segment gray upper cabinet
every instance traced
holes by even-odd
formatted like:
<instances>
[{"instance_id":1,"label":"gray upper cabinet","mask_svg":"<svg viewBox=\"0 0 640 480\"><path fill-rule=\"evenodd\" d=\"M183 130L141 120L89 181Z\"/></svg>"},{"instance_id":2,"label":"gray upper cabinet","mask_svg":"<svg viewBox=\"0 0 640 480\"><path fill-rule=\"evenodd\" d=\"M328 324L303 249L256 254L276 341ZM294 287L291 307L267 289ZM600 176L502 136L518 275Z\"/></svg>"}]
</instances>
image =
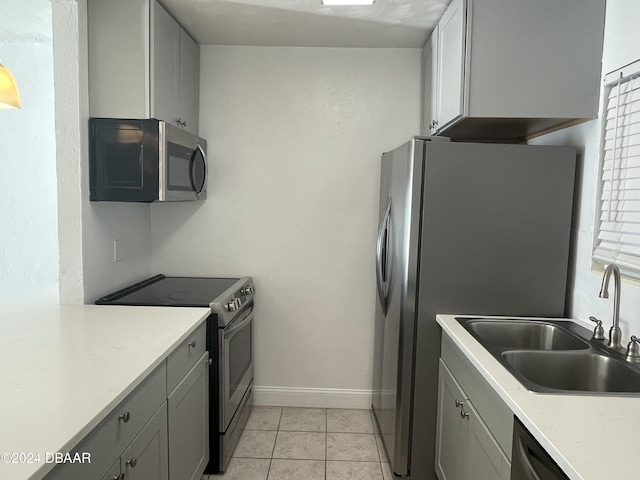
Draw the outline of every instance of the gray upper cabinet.
<instances>
[{"instance_id":1,"label":"gray upper cabinet","mask_svg":"<svg viewBox=\"0 0 640 480\"><path fill-rule=\"evenodd\" d=\"M462 114L464 104L463 93L464 81L465 43L465 32L466 20L464 0L453 0L439 23L437 33L439 52L437 63L437 106L435 110L436 114L434 125L436 129L440 129L442 125L447 125Z\"/></svg>"},{"instance_id":2,"label":"gray upper cabinet","mask_svg":"<svg viewBox=\"0 0 640 480\"><path fill-rule=\"evenodd\" d=\"M200 53L199 46L185 31L181 29L180 34L179 78L178 106L181 107L176 109L176 114L178 118L182 117L184 128L198 135L199 122L199 103ZM193 124L193 128L189 127Z\"/></svg>"},{"instance_id":3,"label":"gray upper cabinet","mask_svg":"<svg viewBox=\"0 0 640 480\"><path fill-rule=\"evenodd\" d=\"M529 137L597 117L604 27L605 0L590 0L576 1L538 0L531 2L504 0L453 0L424 48L437 50L436 54L424 52L423 57L425 71L423 78L437 78L436 82L424 82L423 103L432 103L422 111L431 112L432 118L423 118L422 133L444 135L459 140L492 140L521 141Z\"/></svg>"},{"instance_id":4,"label":"gray upper cabinet","mask_svg":"<svg viewBox=\"0 0 640 480\"><path fill-rule=\"evenodd\" d=\"M424 91L422 107L422 124L427 127L423 127L423 133L429 134L436 126L434 123L437 113L438 105L439 105L437 92L438 80L437 75L438 71L437 67L438 55L438 26L436 25L435 29L425 45L423 49L422 64L422 79L424 87Z\"/></svg>"},{"instance_id":5,"label":"gray upper cabinet","mask_svg":"<svg viewBox=\"0 0 640 480\"><path fill-rule=\"evenodd\" d=\"M153 0L88 0L88 7L90 116L95 117L132 118L156 118L184 128L194 134L198 134L199 96L199 46L159 3Z\"/></svg>"}]
</instances>

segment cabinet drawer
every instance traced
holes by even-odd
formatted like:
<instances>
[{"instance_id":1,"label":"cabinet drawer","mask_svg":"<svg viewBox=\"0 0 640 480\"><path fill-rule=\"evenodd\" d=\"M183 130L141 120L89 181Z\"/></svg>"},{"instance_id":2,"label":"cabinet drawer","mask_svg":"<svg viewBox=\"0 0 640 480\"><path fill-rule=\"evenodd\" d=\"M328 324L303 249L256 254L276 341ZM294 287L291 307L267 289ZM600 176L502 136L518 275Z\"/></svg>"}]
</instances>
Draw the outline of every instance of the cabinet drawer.
<instances>
[{"instance_id":1,"label":"cabinet drawer","mask_svg":"<svg viewBox=\"0 0 640 480\"><path fill-rule=\"evenodd\" d=\"M166 366L164 362L141 383L138 387L114 409L106 417L73 451L81 454L85 452L91 454L91 463L70 464L59 467L53 470L46 480L84 480L92 478L100 478L104 475L132 441L153 416L166 399Z\"/></svg>"},{"instance_id":2,"label":"cabinet drawer","mask_svg":"<svg viewBox=\"0 0 640 480\"><path fill-rule=\"evenodd\" d=\"M167 392L171 393L195 363L203 354L206 350L206 320L191 334L187 338L186 340L173 351L167 359Z\"/></svg>"}]
</instances>

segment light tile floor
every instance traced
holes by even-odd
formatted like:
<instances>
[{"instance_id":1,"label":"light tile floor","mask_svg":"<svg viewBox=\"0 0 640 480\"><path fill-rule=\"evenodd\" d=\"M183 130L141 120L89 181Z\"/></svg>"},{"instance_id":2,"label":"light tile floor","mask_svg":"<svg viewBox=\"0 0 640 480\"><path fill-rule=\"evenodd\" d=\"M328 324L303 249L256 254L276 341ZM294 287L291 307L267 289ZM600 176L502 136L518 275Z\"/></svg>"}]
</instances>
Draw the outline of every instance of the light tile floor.
<instances>
[{"instance_id":1,"label":"light tile floor","mask_svg":"<svg viewBox=\"0 0 640 480\"><path fill-rule=\"evenodd\" d=\"M378 434L374 430L375 423L369 410L328 409L276 407L254 407L243 434L236 448L227 471L222 475L205 476L202 480L392 480L389 464Z\"/></svg>"}]
</instances>

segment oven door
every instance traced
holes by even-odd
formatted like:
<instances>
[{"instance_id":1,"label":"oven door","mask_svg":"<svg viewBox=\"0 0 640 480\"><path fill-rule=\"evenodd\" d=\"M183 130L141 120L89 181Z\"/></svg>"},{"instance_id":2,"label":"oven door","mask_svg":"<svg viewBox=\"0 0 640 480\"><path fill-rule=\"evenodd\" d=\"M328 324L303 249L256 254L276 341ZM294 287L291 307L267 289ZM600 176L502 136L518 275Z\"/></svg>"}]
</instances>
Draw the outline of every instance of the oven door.
<instances>
[{"instance_id":1,"label":"oven door","mask_svg":"<svg viewBox=\"0 0 640 480\"><path fill-rule=\"evenodd\" d=\"M254 309L252 301L246 308L241 311L237 318L224 328L219 329L218 339L219 347L220 410L219 425L220 432L225 432L241 402L253 378L253 359L252 354Z\"/></svg>"}]
</instances>

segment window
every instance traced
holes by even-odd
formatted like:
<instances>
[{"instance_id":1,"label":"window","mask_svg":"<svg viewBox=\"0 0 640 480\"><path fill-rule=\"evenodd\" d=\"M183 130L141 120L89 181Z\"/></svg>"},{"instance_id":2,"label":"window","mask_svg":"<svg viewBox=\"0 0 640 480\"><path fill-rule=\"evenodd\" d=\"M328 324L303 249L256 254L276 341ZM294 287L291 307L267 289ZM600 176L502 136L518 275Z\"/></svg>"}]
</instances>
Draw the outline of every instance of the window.
<instances>
[{"instance_id":1,"label":"window","mask_svg":"<svg viewBox=\"0 0 640 480\"><path fill-rule=\"evenodd\" d=\"M604 83L604 106L603 111L599 191L600 195L595 224L593 259L598 263L608 263L615 262L631 276L640 279L640 60L605 76Z\"/></svg>"}]
</instances>

